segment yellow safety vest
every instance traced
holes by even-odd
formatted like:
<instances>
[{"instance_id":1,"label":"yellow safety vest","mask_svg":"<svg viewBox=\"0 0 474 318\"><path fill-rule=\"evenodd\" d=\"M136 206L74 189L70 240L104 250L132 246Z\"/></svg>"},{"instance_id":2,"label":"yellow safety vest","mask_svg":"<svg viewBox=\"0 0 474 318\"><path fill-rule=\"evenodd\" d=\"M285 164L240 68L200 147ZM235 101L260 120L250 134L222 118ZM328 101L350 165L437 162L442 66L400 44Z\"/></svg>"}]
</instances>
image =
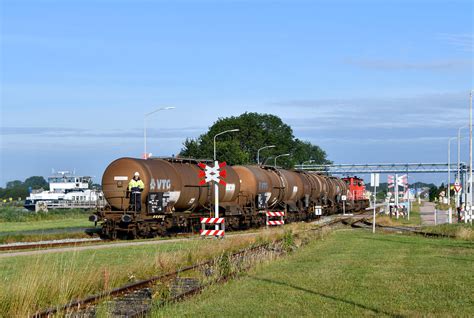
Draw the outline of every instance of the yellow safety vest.
<instances>
[{"instance_id":1,"label":"yellow safety vest","mask_svg":"<svg viewBox=\"0 0 474 318\"><path fill-rule=\"evenodd\" d=\"M129 183L128 188L129 191L131 191L133 187L134 188L144 189L144 184L142 180L141 179L137 180L136 180L132 178Z\"/></svg>"}]
</instances>

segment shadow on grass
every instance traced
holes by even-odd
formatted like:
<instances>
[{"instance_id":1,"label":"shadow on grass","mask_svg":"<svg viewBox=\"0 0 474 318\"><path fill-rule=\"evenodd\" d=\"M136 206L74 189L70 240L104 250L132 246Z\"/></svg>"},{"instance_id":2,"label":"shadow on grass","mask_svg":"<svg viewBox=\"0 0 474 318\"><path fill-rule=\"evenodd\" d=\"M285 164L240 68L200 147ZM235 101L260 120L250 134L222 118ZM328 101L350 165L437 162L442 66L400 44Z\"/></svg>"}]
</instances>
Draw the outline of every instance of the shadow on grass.
<instances>
[{"instance_id":1,"label":"shadow on grass","mask_svg":"<svg viewBox=\"0 0 474 318\"><path fill-rule=\"evenodd\" d=\"M461 242L461 241L456 244L446 244L446 238L443 242L441 239L431 238L427 238L418 236L419 238L423 238L426 240L417 242L404 240L409 236L402 237L398 237L392 236L389 238L383 238L361 237L357 239L382 241L394 243L414 245L424 246L429 245L434 247L457 248L470 249L474 249L474 244L470 244L467 242ZM410 237L418 237L414 235ZM433 240L441 240L437 242Z\"/></svg>"},{"instance_id":2,"label":"shadow on grass","mask_svg":"<svg viewBox=\"0 0 474 318\"><path fill-rule=\"evenodd\" d=\"M374 308L372 308L362 304L356 303L352 301L325 294L301 287L284 282L272 280L264 278L261 278L253 276L247 276L250 278L259 281L279 285L293 288L294 289L315 295L328 299L341 302L361 308L367 310L374 312L376 314L383 314L392 317L404 317L403 315L395 314Z\"/></svg>"},{"instance_id":3,"label":"shadow on grass","mask_svg":"<svg viewBox=\"0 0 474 318\"><path fill-rule=\"evenodd\" d=\"M474 260L472 259L463 258L448 256L437 256L438 258L454 260L455 261L461 261L465 262L474 263Z\"/></svg>"}]
</instances>

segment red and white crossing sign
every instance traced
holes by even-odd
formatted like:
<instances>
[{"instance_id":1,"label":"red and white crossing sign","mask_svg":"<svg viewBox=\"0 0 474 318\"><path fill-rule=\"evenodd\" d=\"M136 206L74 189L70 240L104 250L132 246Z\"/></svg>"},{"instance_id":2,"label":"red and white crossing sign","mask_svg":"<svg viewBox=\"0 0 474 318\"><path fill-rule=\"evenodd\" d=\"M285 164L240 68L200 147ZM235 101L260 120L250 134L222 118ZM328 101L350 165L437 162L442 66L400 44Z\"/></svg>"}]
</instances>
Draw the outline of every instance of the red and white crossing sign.
<instances>
[{"instance_id":1,"label":"red and white crossing sign","mask_svg":"<svg viewBox=\"0 0 474 318\"><path fill-rule=\"evenodd\" d=\"M405 187L407 187L408 183L407 175L401 175L403 176L398 176L397 180L397 184L400 186Z\"/></svg>"},{"instance_id":2,"label":"red and white crossing sign","mask_svg":"<svg viewBox=\"0 0 474 318\"><path fill-rule=\"evenodd\" d=\"M226 162L219 163L216 159L214 162L214 166L210 166L203 163L198 163L198 165L201 169L198 174L200 179L199 185L203 185L210 182L214 182L214 202L215 200L214 216L216 217L203 220L201 220L202 228L201 235L224 236L224 219L219 217L219 184L226 185L226 182L222 179L226 178L226 170L222 170L226 166ZM210 224L215 224L215 230L205 230L205 224ZM219 230L219 226L222 228Z\"/></svg>"},{"instance_id":3,"label":"red and white crossing sign","mask_svg":"<svg viewBox=\"0 0 474 318\"><path fill-rule=\"evenodd\" d=\"M459 193L462 189L462 187L457 181L454 185L454 188L455 192Z\"/></svg>"},{"instance_id":4,"label":"red and white crossing sign","mask_svg":"<svg viewBox=\"0 0 474 318\"><path fill-rule=\"evenodd\" d=\"M204 170L200 170L199 175L201 179L199 184L202 185L209 182L213 181L220 184L225 185L226 185L226 182L222 179L225 179L227 175L226 174L226 170L220 170L226 166L226 162L217 163L217 161L216 161L214 166L212 167L207 165L203 163L199 163L198 166Z\"/></svg>"},{"instance_id":5,"label":"red and white crossing sign","mask_svg":"<svg viewBox=\"0 0 474 318\"><path fill-rule=\"evenodd\" d=\"M393 188L394 186L394 176L392 175L388 175L387 179L388 187L389 188Z\"/></svg>"}]
</instances>

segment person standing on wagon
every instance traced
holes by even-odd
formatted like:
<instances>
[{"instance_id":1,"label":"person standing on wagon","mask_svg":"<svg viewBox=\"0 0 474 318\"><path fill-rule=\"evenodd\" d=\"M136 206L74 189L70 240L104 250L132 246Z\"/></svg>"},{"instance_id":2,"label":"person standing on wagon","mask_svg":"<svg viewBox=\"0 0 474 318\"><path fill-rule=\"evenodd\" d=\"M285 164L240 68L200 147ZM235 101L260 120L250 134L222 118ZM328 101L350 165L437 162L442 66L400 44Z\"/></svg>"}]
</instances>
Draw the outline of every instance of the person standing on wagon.
<instances>
[{"instance_id":1,"label":"person standing on wagon","mask_svg":"<svg viewBox=\"0 0 474 318\"><path fill-rule=\"evenodd\" d=\"M132 205L132 209L136 212L140 212L141 210L141 193L144 189L144 184L142 180L140 178L139 172L135 172L133 177L130 181L128 185L128 190L130 193L130 204Z\"/></svg>"}]
</instances>

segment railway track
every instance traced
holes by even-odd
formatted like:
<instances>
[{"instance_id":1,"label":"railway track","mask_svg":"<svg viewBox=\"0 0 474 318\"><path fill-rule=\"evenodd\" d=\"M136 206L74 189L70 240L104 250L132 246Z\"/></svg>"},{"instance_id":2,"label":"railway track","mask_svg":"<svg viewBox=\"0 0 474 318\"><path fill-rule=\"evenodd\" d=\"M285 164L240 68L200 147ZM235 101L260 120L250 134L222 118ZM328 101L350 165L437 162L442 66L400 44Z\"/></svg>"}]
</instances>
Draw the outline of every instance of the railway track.
<instances>
[{"instance_id":1,"label":"railway track","mask_svg":"<svg viewBox=\"0 0 474 318\"><path fill-rule=\"evenodd\" d=\"M429 232L421 230L421 227L396 226L388 226L376 224L376 227L386 231L395 232L410 233L427 237L436 237L455 238L455 236L446 234ZM355 220L349 224L352 227L372 229L373 223L366 218L362 218L364 219Z\"/></svg>"},{"instance_id":2,"label":"railway track","mask_svg":"<svg viewBox=\"0 0 474 318\"><path fill-rule=\"evenodd\" d=\"M46 241L13 243L5 244L0 245L0 252L4 251L8 251L12 252L16 251L39 250L43 250L54 249L64 247L76 247L92 245L102 245L122 243L121 245L129 243L133 245L133 243L159 241L154 239L135 241L115 241L105 240L98 238L86 238L84 239L67 239ZM193 233L178 233L175 239L182 239L197 238ZM336 215L324 217L312 223L323 222L326 218L333 219L344 218L344 216ZM240 235L236 232L228 235ZM251 235L252 232L246 233ZM158 240L162 242L166 240Z\"/></svg>"},{"instance_id":3,"label":"railway track","mask_svg":"<svg viewBox=\"0 0 474 318\"><path fill-rule=\"evenodd\" d=\"M121 306L121 308L128 308L129 312L115 312L114 314L130 317L144 317L151 309L151 301L153 292L150 288L151 286L178 278L181 274L198 270L205 272L215 266L216 260L212 259L207 261L190 266L165 274L125 285L121 287L99 293L85 298L72 301L62 306L49 308L45 310L35 313L32 317L36 318L49 317L52 315L65 312L69 314L75 311L82 311L80 317L94 316L95 310L94 306L104 299L113 299L117 302L131 302L136 305L131 305ZM267 243L244 249L230 255L229 259L242 261L246 258L261 259L261 254L270 253L275 253L276 249ZM176 301L194 294L211 284L229 279L231 276L223 276L214 281L203 284L197 284L186 289L182 292L172 295L167 301ZM359 219L369 216L363 214L341 217L335 217L322 221L313 228L304 231L320 231L325 228L337 225L354 218Z\"/></svg>"},{"instance_id":4,"label":"railway track","mask_svg":"<svg viewBox=\"0 0 474 318\"><path fill-rule=\"evenodd\" d=\"M0 251L15 251L20 250L39 249L43 249L59 247L74 246L90 244L95 244L100 243L105 241L98 238L87 238L85 239L67 239L50 241L28 242L15 243L5 244L0 245Z\"/></svg>"}]
</instances>

